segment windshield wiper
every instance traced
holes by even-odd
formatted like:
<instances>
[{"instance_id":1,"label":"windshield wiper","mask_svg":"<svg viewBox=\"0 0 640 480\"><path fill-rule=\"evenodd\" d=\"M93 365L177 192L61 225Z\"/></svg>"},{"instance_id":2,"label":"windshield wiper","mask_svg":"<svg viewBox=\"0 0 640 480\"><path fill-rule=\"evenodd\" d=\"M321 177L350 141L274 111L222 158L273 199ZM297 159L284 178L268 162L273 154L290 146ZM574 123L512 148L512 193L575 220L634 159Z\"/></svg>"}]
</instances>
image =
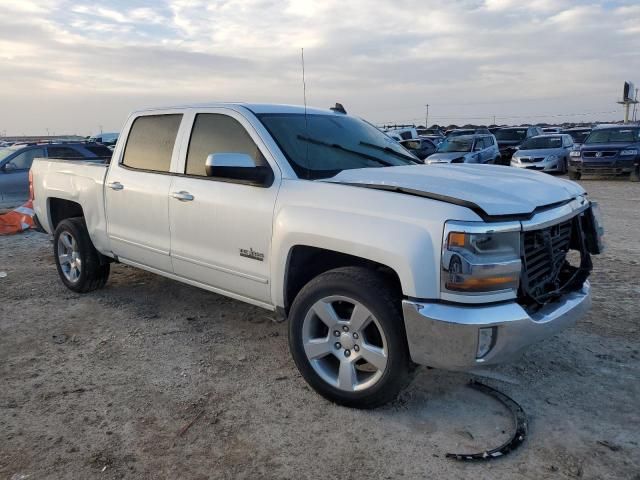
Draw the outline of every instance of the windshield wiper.
<instances>
[{"instance_id":1,"label":"windshield wiper","mask_svg":"<svg viewBox=\"0 0 640 480\"><path fill-rule=\"evenodd\" d=\"M386 152L406 160L408 160L414 163L422 163L417 160L411 157L396 151L389 147L382 147L378 145L367 142L361 141L360 140L359 144L373 148L382 151Z\"/></svg>"},{"instance_id":2,"label":"windshield wiper","mask_svg":"<svg viewBox=\"0 0 640 480\"><path fill-rule=\"evenodd\" d=\"M338 144L325 142L321 140L303 136L301 135L297 135L298 139L306 142L331 148L351 153L356 155L378 163L384 166L396 166L391 163L374 156L355 150L352 150Z\"/></svg>"}]
</instances>

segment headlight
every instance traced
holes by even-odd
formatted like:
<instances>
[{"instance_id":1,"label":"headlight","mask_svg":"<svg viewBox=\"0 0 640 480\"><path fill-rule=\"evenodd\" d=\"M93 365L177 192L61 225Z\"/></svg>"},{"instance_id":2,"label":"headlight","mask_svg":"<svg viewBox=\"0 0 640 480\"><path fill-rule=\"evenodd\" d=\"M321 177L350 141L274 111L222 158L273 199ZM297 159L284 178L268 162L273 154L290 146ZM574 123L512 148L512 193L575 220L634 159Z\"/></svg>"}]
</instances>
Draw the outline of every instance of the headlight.
<instances>
[{"instance_id":1,"label":"headlight","mask_svg":"<svg viewBox=\"0 0 640 480\"><path fill-rule=\"evenodd\" d=\"M579 150L573 150L571 151L570 152L570 156L573 157L580 157L581 153Z\"/></svg>"},{"instance_id":2,"label":"headlight","mask_svg":"<svg viewBox=\"0 0 640 480\"><path fill-rule=\"evenodd\" d=\"M441 298L453 301L468 301L462 297L492 295L491 300L502 300L515 297L518 289L521 269L520 250L520 231L494 231L490 225L472 224L475 222L446 222L443 244L441 268Z\"/></svg>"},{"instance_id":3,"label":"headlight","mask_svg":"<svg viewBox=\"0 0 640 480\"><path fill-rule=\"evenodd\" d=\"M636 149L625 149L627 150L622 150L620 153L621 156L634 156L638 154L638 150Z\"/></svg>"}]
</instances>

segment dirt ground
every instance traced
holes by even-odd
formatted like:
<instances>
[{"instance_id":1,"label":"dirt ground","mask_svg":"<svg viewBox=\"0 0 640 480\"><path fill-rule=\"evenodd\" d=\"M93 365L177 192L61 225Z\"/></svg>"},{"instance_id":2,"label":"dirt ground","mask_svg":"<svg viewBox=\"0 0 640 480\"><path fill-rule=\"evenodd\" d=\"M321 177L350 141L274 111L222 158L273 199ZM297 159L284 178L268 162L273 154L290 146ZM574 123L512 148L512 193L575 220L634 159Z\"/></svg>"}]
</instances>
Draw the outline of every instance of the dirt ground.
<instances>
[{"instance_id":1,"label":"dirt ground","mask_svg":"<svg viewBox=\"0 0 640 480\"><path fill-rule=\"evenodd\" d=\"M494 462L469 464L447 460L444 453L477 451L499 445L511 432L511 418L498 402L465 386L472 375L421 369L410 387L391 405L372 411L351 410L331 404L313 392L299 376L288 353L285 324L275 322L270 312L118 264L104 290L81 296L66 290L57 277L48 237L34 232L0 239L0 294L0 479L165 478L309 478L374 479L383 478L486 479L595 478L640 479L640 329L638 313L640 290L640 184L618 181L584 181L591 197L601 202L607 228L608 252L596 259L593 276L594 308L577 326L531 348L519 362L489 371L494 378L483 380L513 397L529 415L530 433L521 449Z\"/></svg>"}]
</instances>

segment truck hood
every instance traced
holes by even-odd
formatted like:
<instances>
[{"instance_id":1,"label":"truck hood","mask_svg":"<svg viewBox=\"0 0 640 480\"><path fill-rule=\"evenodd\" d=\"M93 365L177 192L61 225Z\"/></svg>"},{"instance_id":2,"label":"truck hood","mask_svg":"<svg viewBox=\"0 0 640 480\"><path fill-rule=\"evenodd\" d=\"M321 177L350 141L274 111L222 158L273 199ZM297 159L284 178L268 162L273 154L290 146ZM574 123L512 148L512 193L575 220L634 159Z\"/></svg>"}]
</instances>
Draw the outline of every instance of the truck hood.
<instances>
[{"instance_id":1,"label":"truck hood","mask_svg":"<svg viewBox=\"0 0 640 480\"><path fill-rule=\"evenodd\" d=\"M586 192L576 183L538 172L502 166L469 164L436 164L424 165L344 170L336 176L324 181L393 191L422 196L469 207L484 217L529 216L537 209L556 204L564 203Z\"/></svg>"}]
</instances>

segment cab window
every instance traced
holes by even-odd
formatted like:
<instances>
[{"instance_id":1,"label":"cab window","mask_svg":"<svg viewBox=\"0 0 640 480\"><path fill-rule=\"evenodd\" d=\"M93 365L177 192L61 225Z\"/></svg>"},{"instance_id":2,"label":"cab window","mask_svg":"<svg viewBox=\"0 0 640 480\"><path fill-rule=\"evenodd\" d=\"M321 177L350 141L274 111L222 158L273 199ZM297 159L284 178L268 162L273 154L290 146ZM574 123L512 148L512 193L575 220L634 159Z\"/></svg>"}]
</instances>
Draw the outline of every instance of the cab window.
<instances>
[{"instance_id":1,"label":"cab window","mask_svg":"<svg viewBox=\"0 0 640 480\"><path fill-rule=\"evenodd\" d=\"M221 114L198 114L195 118L188 149L184 174L198 176L206 176L205 161L210 154L221 153L243 153L248 155L253 159L256 166L267 166L268 164L257 146L243 126L236 120L229 116Z\"/></svg>"},{"instance_id":2,"label":"cab window","mask_svg":"<svg viewBox=\"0 0 640 480\"><path fill-rule=\"evenodd\" d=\"M182 117L182 114L166 114L162 115L151 115L138 117L134 122L130 130L124 152L122 164L128 167L136 169L161 172L169 172L173 150Z\"/></svg>"}]
</instances>

